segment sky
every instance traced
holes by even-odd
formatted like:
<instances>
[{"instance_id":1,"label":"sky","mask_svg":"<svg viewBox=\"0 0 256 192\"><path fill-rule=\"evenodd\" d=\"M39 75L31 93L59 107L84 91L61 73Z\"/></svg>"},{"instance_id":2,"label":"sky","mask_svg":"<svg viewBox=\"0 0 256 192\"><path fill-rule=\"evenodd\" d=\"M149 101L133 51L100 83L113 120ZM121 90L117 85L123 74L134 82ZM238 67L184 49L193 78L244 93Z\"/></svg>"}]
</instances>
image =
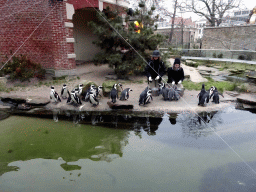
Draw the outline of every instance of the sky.
<instances>
[{"instance_id":1,"label":"sky","mask_svg":"<svg viewBox=\"0 0 256 192\"><path fill-rule=\"evenodd\" d=\"M254 0L241 0L241 5L240 7L244 9L245 8L249 8L247 9L252 10L256 5L256 1ZM201 18L197 15L191 12L183 13L181 13L179 10L177 13L177 16L181 16L181 14L183 14L184 19L185 18L187 18L191 17L193 21L200 19ZM170 6L167 6L166 8L170 11L168 12L173 12L173 7L169 5L171 4L170 3L165 4ZM165 2L171 2L174 0L165 0ZM188 0L178 0L178 2L186 1L190 1Z\"/></svg>"}]
</instances>

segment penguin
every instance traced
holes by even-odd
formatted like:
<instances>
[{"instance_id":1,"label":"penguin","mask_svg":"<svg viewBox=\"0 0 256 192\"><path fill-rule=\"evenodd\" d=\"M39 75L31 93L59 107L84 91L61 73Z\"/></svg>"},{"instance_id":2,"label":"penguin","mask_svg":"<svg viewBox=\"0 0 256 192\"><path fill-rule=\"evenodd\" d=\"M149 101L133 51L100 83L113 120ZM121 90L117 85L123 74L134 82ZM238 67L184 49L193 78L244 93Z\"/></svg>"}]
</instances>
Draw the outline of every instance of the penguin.
<instances>
[{"instance_id":1,"label":"penguin","mask_svg":"<svg viewBox=\"0 0 256 192\"><path fill-rule=\"evenodd\" d=\"M158 95L162 95L162 90L164 86L164 83L160 83L159 86L158 91Z\"/></svg>"},{"instance_id":2,"label":"penguin","mask_svg":"<svg viewBox=\"0 0 256 192\"><path fill-rule=\"evenodd\" d=\"M169 99L168 94L168 93L170 89L166 87L166 84L164 83L162 83L163 88L162 89L162 95L164 99L164 101L167 101Z\"/></svg>"},{"instance_id":3,"label":"penguin","mask_svg":"<svg viewBox=\"0 0 256 192\"><path fill-rule=\"evenodd\" d=\"M63 84L63 86L61 92L61 96L63 99L67 99L68 98L70 94L68 89L67 88L66 84Z\"/></svg>"},{"instance_id":4,"label":"penguin","mask_svg":"<svg viewBox=\"0 0 256 192\"><path fill-rule=\"evenodd\" d=\"M212 88L211 86L210 98L211 100L211 96L213 98L212 102L216 103L214 104L219 104L219 95L221 95L224 99L224 96L220 93L218 92L217 88L213 86Z\"/></svg>"},{"instance_id":5,"label":"penguin","mask_svg":"<svg viewBox=\"0 0 256 192\"><path fill-rule=\"evenodd\" d=\"M55 103L59 101L60 103L61 101L61 100L58 94L54 89L54 86L51 86L50 98L52 102L56 102Z\"/></svg>"},{"instance_id":6,"label":"penguin","mask_svg":"<svg viewBox=\"0 0 256 192\"><path fill-rule=\"evenodd\" d=\"M120 100L124 101L122 100L128 100L129 96L129 92L134 90L131 90L133 89L128 88L124 89L121 93Z\"/></svg>"},{"instance_id":7,"label":"penguin","mask_svg":"<svg viewBox=\"0 0 256 192\"><path fill-rule=\"evenodd\" d=\"M122 92L123 90L123 88L121 83L118 83L118 85L121 89Z\"/></svg>"},{"instance_id":8,"label":"penguin","mask_svg":"<svg viewBox=\"0 0 256 192\"><path fill-rule=\"evenodd\" d=\"M174 100L178 101L179 100L181 96L180 92L177 87L176 85L174 88Z\"/></svg>"},{"instance_id":9,"label":"penguin","mask_svg":"<svg viewBox=\"0 0 256 192\"><path fill-rule=\"evenodd\" d=\"M139 105L143 105L142 104L144 105L150 103L150 100L153 100L152 96L151 92L152 94L152 91L150 87L149 89L148 85L145 90L144 89L140 95L139 100Z\"/></svg>"},{"instance_id":10,"label":"penguin","mask_svg":"<svg viewBox=\"0 0 256 192\"><path fill-rule=\"evenodd\" d=\"M176 92L175 87L174 85L173 87L169 89L168 94L168 100L171 101L175 99L175 90Z\"/></svg>"},{"instance_id":11,"label":"penguin","mask_svg":"<svg viewBox=\"0 0 256 192\"><path fill-rule=\"evenodd\" d=\"M95 92L90 91L89 94L89 100L91 104L95 107L98 106L99 102L98 99L97 99L95 94L93 93Z\"/></svg>"},{"instance_id":12,"label":"penguin","mask_svg":"<svg viewBox=\"0 0 256 192\"><path fill-rule=\"evenodd\" d=\"M103 87L102 86L98 86L96 90L96 97L100 96L101 98L102 96L100 93Z\"/></svg>"},{"instance_id":13,"label":"penguin","mask_svg":"<svg viewBox=\"0 0 256 192\"><path fill-rule=\"evenodd\" d=\"M96 89L95 85L91 84L90 87L84 94L83 100L87 102L88 100L89 102L89 93L91 92L95 92L96 94Z\"/></svg>"},{"instance_id":14,"label":"penguin","mask_svg":"<svg viewBox=\"0 0 256 192\"><path fill-rule=\"evenodd\" d=\"M200 98L199 99L198 105L200 105L200 102L204 94L206 93L205 86L203 83L202 86L200 93L196 96Z\"/></svg>"},{"instance_id":15,"label":"penguin","mask_svg":"<svg viewBox=\"0 0 256 192\"><path fill-rule=\"evenodd\" d=\"M110 97L112 101L112 103L116 103L116 100L118 97L117 84L114 84L110 92Z\"/></svg>"},{"instance_id":16,"label":"penguin","mask_svg":"<svg viewBox=\"0 0 256 192\"><path fill-rule=\"evenodd\" d=\"M76 91L72 90L74 91L71 91L70 102L72 102L74 104L78 105L82 104L80 98L77 96ZM68 100L69 102L69 99Z\"/></svg>"},{"instance_id":17,"label":"penguin","mask_svg":"<svg viewBox=\"0 0 256 192\"><path fill-rule=\"evenodd\" d=\"M79 95L77 96L81 98L83 89L83 84L79 84L78 91L77 95Z\"/></svg>"},{"instance_id":18,"label":"penguin","mask_svg":"<svg viewBox=\"0 0 256 192\"><path fill-rule=\"evenodd\" d=\"M150 103L150 101L154 100L153 99L152 94L152 90L149 88L147 92L146 99L144 105Z\"/></svg>"},{"instance_id":19,"label":"penguin","mask_svg":"<svg viewBox=\"0 0 256 192\"><path fill-rule=\"evenodd\" d=\"M210 100L209 96L210 98L209 91L207 91L201 96L201 100L200 98L198 105L204 106L204 104L209 103L209 98Z\"/></svg>"}]
</instances>

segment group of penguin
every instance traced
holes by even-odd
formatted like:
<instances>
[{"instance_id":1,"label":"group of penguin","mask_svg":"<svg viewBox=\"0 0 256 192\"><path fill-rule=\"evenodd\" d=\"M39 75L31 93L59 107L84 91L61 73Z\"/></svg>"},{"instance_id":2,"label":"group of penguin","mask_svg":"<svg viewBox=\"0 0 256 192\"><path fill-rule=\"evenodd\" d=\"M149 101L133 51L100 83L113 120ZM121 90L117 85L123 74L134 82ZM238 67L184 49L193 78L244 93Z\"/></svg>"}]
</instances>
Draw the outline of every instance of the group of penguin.
<instances>
[{"instance_id":1,"label":"group of penguin","mask_svg":"<svg viewBox=\"0 0 256 192\"><path fill-rule=\"evenodd\" d=\"M202 88L200 92L197 97L199 98L199 100L198 105L203 106L207 103L209 103L209 101L212 97L213 98L212 101L213 102L216 104L219 104L219 95L221 95L224 99L224 96L220 93L219 93L217 88L214 86L213 86L207 91L205 90L205 86L206 85L202 84Z\"/></svg>"},{"instance_id":2,"label":"group of penguin","mask_svg":"<svg viewBox=\"0 0 256 192\"><path fill-rule=\"evenodd\" d=\"M67 99L67 103L73 104L77 106L82 104L81 100L85 101L89 101L92 105L92 106L96 107L99 103L98 97L101 96L100 91L102 90L102 86L96 87L93 83L87 91L83 92L83 84L79 84L78 88L73 89L70 93L65 83L61 90L61 98L60 97L56 91L55 92L54 86L51 86L50 98L53 103L61 102L62 97L62 99ZM207 91L205 90L205 86L206 85L202 84L202 88L198 96L199 100L198 105L203 106L207 103L209 103L210 98L214 98L212 100L215 104L219 104L219 95L224 96L218 92L217 87L213 86ZM160 83L159 86L158 93L163 96L164 101L168 101L179 100L181 96L180 92L177 88L177 86L169 87L171 88L166 87L165 83ZM129 92L133 90L129 88L123 89L122 84L118 83L119 84L114 84L110 92L110 98L112 103L116 103L118 96L118 91L117 86L121 87L121 95L119 99L122 101L129 99ZM153 100L152 93L152 89L148 86L140 93L139 101L139 105L145 105L149 103Z\"/></svg>"},{"instance_id":3,"label":"group of penguin","mask_svg":"<svg viewBox=\"0 0 256 192\"><path fill-rule=\"evenodd\" d=\"M57 102L61 102L61 99L67 99L67 103L73 104L77 106L82 104L81 100L85 101L89 101L92 105L92 106L96 107L99 103L98 97L101 96L100 91L102 90L102 86L100 86L96 87L96 86L92 84L89 89L84 92L83 91L83 84L79 84L78 88L73 89L70 93L65 83L61 90L61 98L60 98L59 94L55 91L54 86L51 86L50 97L51 101L57 103ZM110 92L110 97L113 103L117 103L116 102L118 98L118 93L117 86L120 86L121 90L122 90L120 98L120 100L127 100L129 97L129 92L133 90L129 88L127 88L123 90L122 85L121 83L117 84L114 84Z\"/></svg>"}]
</instances>

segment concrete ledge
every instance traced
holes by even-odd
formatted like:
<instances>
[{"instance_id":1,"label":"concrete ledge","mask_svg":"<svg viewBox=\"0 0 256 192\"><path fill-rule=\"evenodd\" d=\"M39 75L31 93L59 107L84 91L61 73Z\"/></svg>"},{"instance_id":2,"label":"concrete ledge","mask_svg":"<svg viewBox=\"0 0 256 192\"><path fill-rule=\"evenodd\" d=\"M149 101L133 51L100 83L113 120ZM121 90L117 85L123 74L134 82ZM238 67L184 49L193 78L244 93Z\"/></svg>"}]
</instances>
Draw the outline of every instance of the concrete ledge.
<instances>
[{"instance_id":1,"label":"concrete ledge","mask_svg":"<svg viewBox=\"0 0 256 192\"><path fill-rule=\"evenodd\" d=\"M75 25L71 22L65 22L65 27L69 28L73 28L74 26Z\"/></svg>"},{"instance_id":2,"label":"concrete ledge","mask_svg":"<svg viewBox=\"0 0 256 192\"><path fill-rule=\"evenodd\" d=\"M72 58L76 58L76 54L74 53L70 54L67 54L67 56L70 60Z\"/></svg>"},{"instance_id":3,"label":"concrete ledge","mask_svg":"<svg viewBox=\"0 0 256 192\"><path fill-rule=\"evenodd\" d=\"M77 70L75 69L72 69L68 70L57 70L53 71L55 72L55 76L54 74L55 77L68 76L73 76L77 75Z\"/></svg>"},{"instance_id":4,"label":"concrete ledge","mask_svg":"<svg viewBox=\"0 0 256 192\"><path fill-rule=\"evenodd\" d=\"M66 38L66 41L69 43L74 43L75 41L75 39L73 38Z\"/></svg>"}]
</instances>

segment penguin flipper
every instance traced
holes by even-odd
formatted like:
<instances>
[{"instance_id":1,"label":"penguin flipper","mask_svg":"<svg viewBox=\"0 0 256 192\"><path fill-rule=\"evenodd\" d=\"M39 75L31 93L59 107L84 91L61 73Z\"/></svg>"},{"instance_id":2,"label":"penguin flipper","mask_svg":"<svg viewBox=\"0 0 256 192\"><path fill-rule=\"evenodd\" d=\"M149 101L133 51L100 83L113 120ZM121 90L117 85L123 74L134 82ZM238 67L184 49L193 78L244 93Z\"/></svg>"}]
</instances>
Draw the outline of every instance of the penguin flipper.
<instances>
[{"instance_id":1,"label":"penguin flipper","mask_svg":"<svg viewBox=\"0 0 256 192\"><path fill-rule=\"evenodd\" d=\"M62 95L63 95L64 89L62 87L61 94Z\"/></svg>"}]
</instances>

